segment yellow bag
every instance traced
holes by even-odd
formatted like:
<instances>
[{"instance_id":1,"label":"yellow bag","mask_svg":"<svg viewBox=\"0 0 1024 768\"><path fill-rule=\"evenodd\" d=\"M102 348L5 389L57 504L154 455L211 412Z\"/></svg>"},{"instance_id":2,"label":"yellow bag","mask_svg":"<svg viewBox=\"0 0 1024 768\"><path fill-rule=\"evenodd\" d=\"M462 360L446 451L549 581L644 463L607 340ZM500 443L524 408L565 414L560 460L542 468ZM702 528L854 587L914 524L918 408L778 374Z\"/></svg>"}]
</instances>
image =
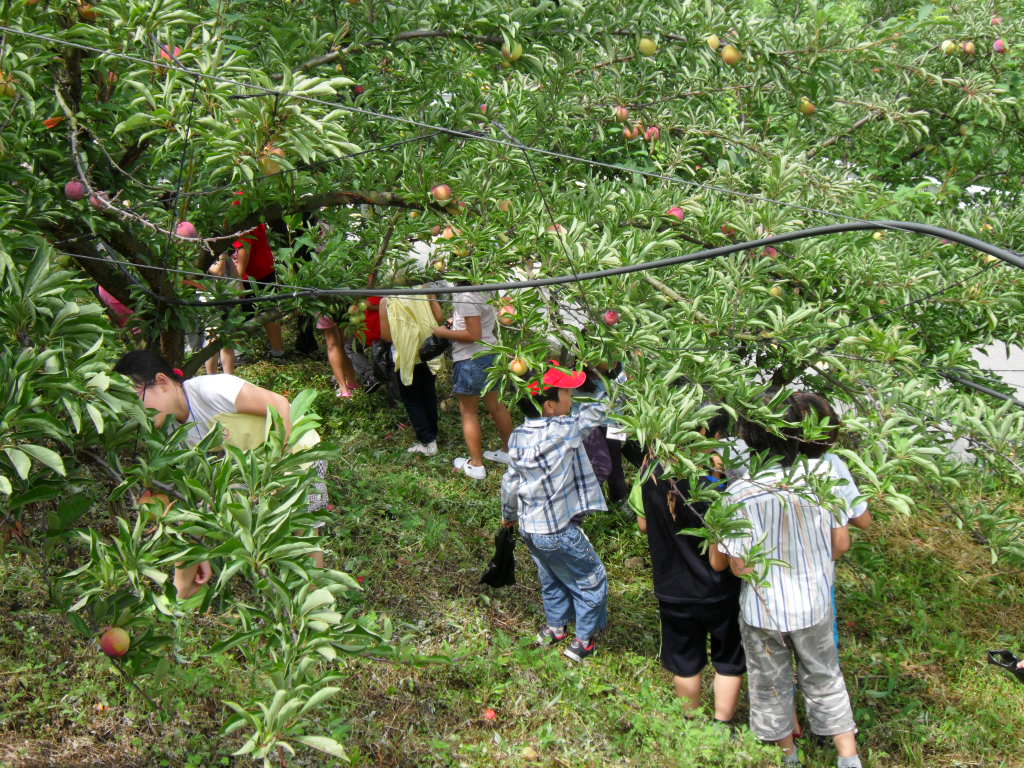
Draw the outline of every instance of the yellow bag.
<instances>
[{"instance_id":1,"label":"yellow bag","mask_svg":"<svg viewBox=\"0 0 1024 768\"><path fill-rule=\"evenodd\" d=\"M213 420L221 425L226 443L244 450L250 450L265 443L271 427L271 420L269 415L263 416L245 413L222 413L215 416ZM320 438L316 430L310 430L304 434L292 448L293 453L310 448L320 443Z\"/></svg>"}]
</instances>

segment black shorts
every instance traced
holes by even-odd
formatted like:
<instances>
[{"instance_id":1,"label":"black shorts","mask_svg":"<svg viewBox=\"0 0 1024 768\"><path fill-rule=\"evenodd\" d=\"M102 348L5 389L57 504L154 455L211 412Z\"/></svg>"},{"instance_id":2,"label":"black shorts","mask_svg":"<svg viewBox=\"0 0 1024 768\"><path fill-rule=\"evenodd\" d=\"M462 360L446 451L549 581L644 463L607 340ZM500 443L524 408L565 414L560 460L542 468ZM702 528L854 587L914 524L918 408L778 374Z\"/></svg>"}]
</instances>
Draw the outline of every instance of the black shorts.
<instances>
[{"instance_id":1,"label":"black shorts","mask_svg":"<svg viewBox=\"0 0 1024 768\"><path fill-rule=\"evenodd\" d=\"M246 286L243 294L250 297L265 293L265 291L259 291L249 288L249 282L266 286L276 282L276 275L274 269L271 272L260 278L250 277L242 284ZM244 301L240 305L244 315L247 319L251 319L257 315L262 311L261 305L267 304L264 302L260 302Z\"/></svg>"},{"instance_id":2,"label":"black shorts","mask_svg":"<svg viewBox=\"0 0 1024 768\"><path fill-rule=\"evenodd\" d=\"M707 641L710 636L712 664L717 673L736 677L746 672L745 658L738 621L739 611L739 599L735 596L713 603L674 603L658 602L662 628L661 651L661 661L665 669L680 677L691 677L696 675L708 664Z\"/></svg>"}]
</instances>

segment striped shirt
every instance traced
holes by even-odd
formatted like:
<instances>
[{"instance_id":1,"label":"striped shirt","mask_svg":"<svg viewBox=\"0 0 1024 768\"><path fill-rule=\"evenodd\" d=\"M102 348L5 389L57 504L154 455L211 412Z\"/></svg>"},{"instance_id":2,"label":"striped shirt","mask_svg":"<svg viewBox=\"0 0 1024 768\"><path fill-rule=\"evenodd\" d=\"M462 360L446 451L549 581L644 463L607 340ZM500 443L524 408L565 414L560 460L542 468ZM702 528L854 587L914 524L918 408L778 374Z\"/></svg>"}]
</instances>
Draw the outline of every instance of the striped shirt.
<instances>
[{"instance_id":1,"label":"striped shirt","mask_svg":"<svg viewBox=\"0 0 1024 768\"><path fill-rule=\"evenodd\" d=\"M799 482L799 469L788 477L782 468L773 468L762 473L753 481L747 478L734 481L723 503L740 505L734 515L750 522L749 535L727 538L721 544L722 551L730 556L746 559L755 545L766 558L783 561L757 573L768 584L756 586L748 580L743 581L740 601L743 620L753 627L784 632L789 632L813 626L822 621L831 610L831 591L834 580L831 540L831 528L845 526L845 520L838 520L829 510L807 497L807 488L799 495L784 486Z\"/></svg>"},{"instance_id":2,"label":"striped shirt","mask_svg":"<svg viewBox=\"0 0 1024 768\"><path fill-rule=\"evenodd\" d=\"M576 414L566 416L529 418L514 430L509 440L509 467L502 480L501 494L503 519L511 521L518 520L522 533L551 534L565 530L573 520L591 511L606 510L607 506L599 484L583 445L583 439L590 430L603 423L607 412L607 402L582 404Z\"/></svg>"}]
</instances>

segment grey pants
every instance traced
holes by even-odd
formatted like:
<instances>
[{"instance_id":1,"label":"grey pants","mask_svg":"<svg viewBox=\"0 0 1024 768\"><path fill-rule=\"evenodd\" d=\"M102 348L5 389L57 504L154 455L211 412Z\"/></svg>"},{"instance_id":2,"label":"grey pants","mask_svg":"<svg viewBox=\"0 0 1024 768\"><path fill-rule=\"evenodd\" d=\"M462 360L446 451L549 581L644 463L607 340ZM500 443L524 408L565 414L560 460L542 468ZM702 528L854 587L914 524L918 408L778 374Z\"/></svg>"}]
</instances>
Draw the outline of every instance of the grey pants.
<instances>
[{"instance_id":1,"label":"grey pants","mask_svg":"<svg viewBox=\"0 0 1024 768\"><path fill-rule=\"evenodd\" d=\"M750 728L757 736L766 741L779 741L793 732L794 690L792 675L792 660L796 657L799 686L804 695L809 722L812 732L821 736L833 736L855 730L855 724L848 694L839 664L838 653L833 636L833 619L830 611L818 625L786 633L753 627L740 618L740 627L746 654L750 703Z\"/></svg>"}]
</instances>

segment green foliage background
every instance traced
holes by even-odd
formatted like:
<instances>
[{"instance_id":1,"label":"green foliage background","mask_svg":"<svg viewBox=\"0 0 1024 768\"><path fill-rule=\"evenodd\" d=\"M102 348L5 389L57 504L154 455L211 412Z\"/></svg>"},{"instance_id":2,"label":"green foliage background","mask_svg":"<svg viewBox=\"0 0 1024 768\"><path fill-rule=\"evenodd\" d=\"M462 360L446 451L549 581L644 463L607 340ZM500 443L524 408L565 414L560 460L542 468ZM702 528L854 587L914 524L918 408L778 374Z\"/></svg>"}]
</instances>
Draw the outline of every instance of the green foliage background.
<instances>
[{"instance_id":1,"label":"green foliage background","mask_svg":"<svg viewBox=\"0 0 1024 768\"><path fill-rule=\"evenodd\" d=\"M10 394L0 423L0 498L6 527L38 523L81 557L88 549L94 582L75 580L66 596L49 580L52 599L69 607L90 594L108 610L179 620L146 573L183 552L179 527L146 536L146 520L125 513L117 531L72 534L96 498L96 476L118 477L119 495L172 479L175 462L194 461L195 488L181 490L177 514L214 509L228 547L248 547L231 523L233 472L245 474L244 461L226 462L217 481L196 461L136 443L144 417L124 384L106 375L116 336L88 298L88 284L61 270L78 268L136 308L142 339L183 360L182 332L206 323L244 347L252 324L237 309L227 313L178 303L194 301L190 276L164 269L201 271L235 234L264 219L275 229L280 279L284 284L336 288L388 284L398 270L414 281L442 277L497 282L528 275L554 276L652 259L852 217L925 221L1013 248L1021 246L1021 4L915 2L243 2L229 0L104 0L88 7L72 0L0 1L0 321L10 340L0 357L0 380ZM693 433L707 399L778 428L783 424L761 398L769 384L815 387L846 407L844 453L872 507L899 519L919 513L919 500L964 496L981 473L999 483L1009 497L980 505L952 504L952 522L973 532L994 559L1020 569L1023 553L1018 507L1013 502L1023 476L1018 453L1024 423L1015 405L953 385L943 375L952 368L1010 394L970 358L972 348L998 341L1020 344L1021 278L1015 268L986 261L977 252L892 230L786 243L765 251L552 290L514 292L517 323L503 330L499 353L539 363L552 355L552 337L582 361L625 360L629 379L619 393L628 430L681 472L695 471L707 445ZM306 738L302 679L272 678L270 696L231 724L248 723L266 754L274 753L278 733ZM268 583L252 558L230 550L270 613L307 594ZM445 269L410 274L406 257L412 240L429 240L435 227L454 227L434 253ZM625 138L613 108L626 105L630 125L659 126L659 140ZM743 53L737 66L727 66L704 38L713 33ZM268 544L303 564L308 544L289 534ZM342 612L344 626L381 640L386 628ZM65 199L64 185L81 179L99 205ZM447 209L430 198L430 187L446 182L457 198ZM281 311L331 309L325 299L282 302ZM965 438L977 461L961 463L951 453L953 438ZM500 365L493 382L509 395L520 383ZM976 53L941 51L942 40L975 44ZM624 320L613 327L599 321L603 309L618 308ZM195 224L200 240L174 234L183 219ZM657 54L638 54L638 39L657 41ZM573 157L520 152L517 142ZM159 630L149 648L152 662L164 652ZM525 55L512 62L501 48L519 43ZM497 140L433 133L431 125ZM796 110L803 97L818 107L809 117ZM674 204L687 211L684 221L665 215ZM724 520L711 516L711 537L723 532ZM341 574L335 593L354 591ZM276 621L267 613L257 623L265 629Z\"/></svg>"}]
</instances>

